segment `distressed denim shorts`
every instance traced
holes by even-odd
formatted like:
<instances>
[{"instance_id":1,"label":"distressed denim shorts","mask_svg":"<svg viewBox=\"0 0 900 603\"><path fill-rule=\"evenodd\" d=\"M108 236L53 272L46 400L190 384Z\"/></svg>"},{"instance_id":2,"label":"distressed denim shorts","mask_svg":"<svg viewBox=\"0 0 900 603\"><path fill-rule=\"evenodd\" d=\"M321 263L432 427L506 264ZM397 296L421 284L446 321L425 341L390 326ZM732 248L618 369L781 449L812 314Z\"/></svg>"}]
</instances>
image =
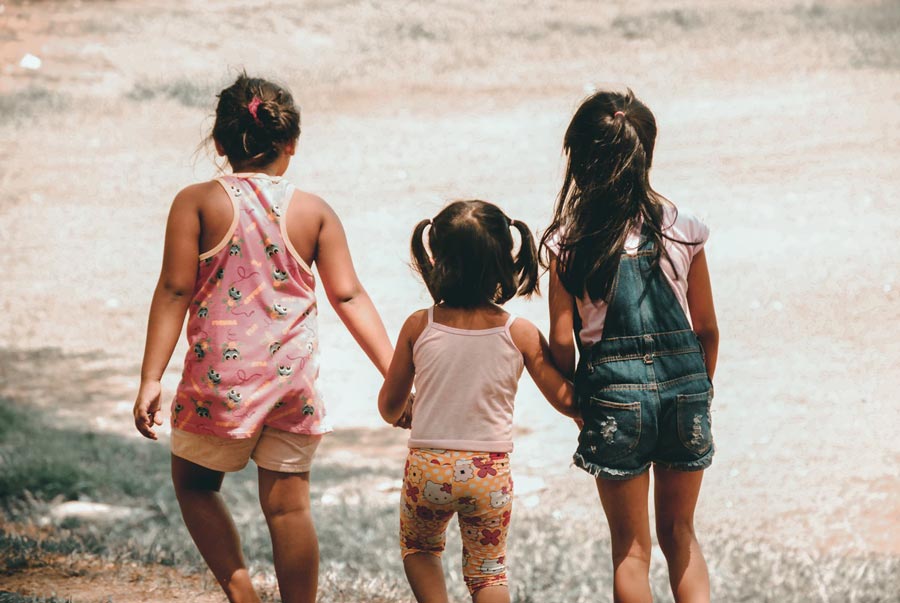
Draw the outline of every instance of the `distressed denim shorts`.
<instances>
[{"instance_id":1,"label":"distressed denim shorts","mask_svg":"<svg viewBox=\"0 0 900 603\"><path fill-rule=\"evenodd\" d=\"M711 403L713 396L712 386L704 372L657 383L612 385L578 396L585 426L579 436L579 445L574 457L575 464L595 476L610 479L629 479L647 471L652 463L668 469L686 471L703 470L711 464L715 449L711 428Z\"/></svg>"}]
</instances>

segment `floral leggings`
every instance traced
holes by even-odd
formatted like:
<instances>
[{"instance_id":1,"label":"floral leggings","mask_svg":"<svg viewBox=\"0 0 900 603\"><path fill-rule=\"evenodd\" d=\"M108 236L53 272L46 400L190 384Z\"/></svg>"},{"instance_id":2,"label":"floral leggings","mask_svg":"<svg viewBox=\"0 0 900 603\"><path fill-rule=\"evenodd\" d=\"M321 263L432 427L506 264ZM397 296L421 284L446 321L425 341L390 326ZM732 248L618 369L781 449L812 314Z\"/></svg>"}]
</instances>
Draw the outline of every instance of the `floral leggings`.
<instances>
[{"instance_id":1,"label":"floral leggings","mask_svg":"<svg viewBox=\"0 0 900 603\"><path fill-rule=\"evenodd\" d=\"M487 586L506 585L506 539L511 516L513 483L507 453L496 453L423 449L411 449L406 462L401 505L400 540L403 557L415 553L427 553L440 556L444 549L447 526L454 513L458 513L462 539L462 567L464 579L471 594Z\"/></svg>"}]
</instances>

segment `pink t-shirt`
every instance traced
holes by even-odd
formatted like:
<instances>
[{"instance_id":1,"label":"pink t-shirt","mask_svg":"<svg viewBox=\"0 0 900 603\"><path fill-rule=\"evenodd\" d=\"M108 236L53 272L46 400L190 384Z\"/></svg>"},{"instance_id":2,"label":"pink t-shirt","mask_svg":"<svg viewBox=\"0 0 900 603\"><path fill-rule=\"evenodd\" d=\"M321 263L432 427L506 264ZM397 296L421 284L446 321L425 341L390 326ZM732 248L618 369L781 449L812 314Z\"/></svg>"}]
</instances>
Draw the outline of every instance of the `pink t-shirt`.
<instances>
[{"instance_id":1,"label":"pink t-shirt","mask_svg":"<svg viewBox=\"0 0 900 603\"><path fill-rule=\"evenodd\" d=\"M316 381L319 369L315 277L288 239L284 220L295 189L286 179L260 174L233 174L217 179L233 202L234 218L229 232L215 248L199 256L196 282L188 315L187 336L190 348L186 356L182 378L173 401L172 427L189 432L235 439L251 437L265 425L291 433L318 434L330 431Z\"/></svg>"},{"instance_id":2,"label":"pink t-shirt","mask_svg":"<svg viewBox=\"0 0 900 603\"><path fill-rule=\"evenodd\" d=\"M408 447L425 448L482 452L511 452L513 447L512 434L514 401L524 364L522 353L513 342L509 329L515 319L511 315L504 326L477 330L465 330L433 322L433 308L428 309L428 324L413 346L416 398Z\"/></svg>"},{"instance_id":3,"label":"pink t-shirt","mask_svg":"<svg viewBox=\"0 0 900 603\"><path fill-rule=\"evenodd\" d=\"M666 206L663 219L663 232L678 241L663 240L670 262L663 256L660 264L664 274L690 323L690 315L687 302L687 276L694 257L704 246L709 236L709 228L692 214L678 210L671 206ZM608 305L604 300L592 301L586 296L575 301L582 324L580 336L583 345L588 346L601 340ZM641 224L637 224L627 237L625 245L626 253L635 254L641 242L640 232ZM558 238L548 242L553 253L558 252ZM688 245L677 241L697 242L697 245Z\"/></svg>"}]
</instances>

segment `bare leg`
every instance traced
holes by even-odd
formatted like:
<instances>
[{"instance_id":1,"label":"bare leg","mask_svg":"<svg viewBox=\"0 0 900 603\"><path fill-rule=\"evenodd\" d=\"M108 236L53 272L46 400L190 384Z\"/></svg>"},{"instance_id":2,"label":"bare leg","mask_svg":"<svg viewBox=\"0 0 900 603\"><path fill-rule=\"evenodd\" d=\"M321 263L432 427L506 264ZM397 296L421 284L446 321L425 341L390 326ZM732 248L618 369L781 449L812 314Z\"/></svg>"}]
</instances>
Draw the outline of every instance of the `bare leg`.
<instances>
[{"instance_id":1,"label":"bare leg","mask_svg":"<svg viewBox=\"0 0 900 603\"><path fill-rule=\"evenodd\" d=\"M214 471L173 455L172 460L172 478L183 519L198 549L231 603L259 603L260 599L254 590L242 555L239 536L229 512L219 492L224 476L223 472Z\"/></svg>"},{"instance_id":2,"label":"bare leg","mask_svg":"<svg viewBox=\"0 0 900 603\"><path fill-rule=\"evenodd\" d=\"M710 603L710 590L707 566L694 532L693 518L704 471L682 472L655 467L655 486L656 530L660 546L667 559L672 590L676 603Z\"/></svg>"},{"instance_id":3,"label":"bare leg","mask_svg":"<svg viewBox=\"0 0 900 603\"><path fill-rule=\"evenodd\" d=\"M269 470L259 467L259 495L262 508L267 521L272 541L275 570L283 603L315 603L317 590L319 555L317 537L310 509L309 488L309 473L283 473Z\"/></svg>"},{"instance_id":4,"label":"bare leg","mask_svg":"<svg viewBox=\"0 0 900 603\"><path fill-rule=\"evenodd\" d=\"M510 603L510 598L508 586L504 585L498 585L496 586L488 586L476 592L473 596L473 603Z\"/></svg>"},{"instance_id":5,"label":"bare leg","mask_svg":"<svg viewBox=\"0 0 900 603\"><path fill-rule=\"evenodd\" d=\"M597 478L597 486L603 508L610 526L612 555L614 570L614 603L648 603L653 600L649 584L649 571L651 548L648 507L649 472L628 480L610 480Z\"/></svg>"},{"instance_id":6,"label":"bare leg","mask_svg":"<svg viewBox=\"0 0 900 603\"><path fill-rule=\"evenodd\" d=\"M448 603L449 601L440 557L427 553L412 553L404 558L404 568L409 582L418 603Z\"/></svg>"}]
</instances>

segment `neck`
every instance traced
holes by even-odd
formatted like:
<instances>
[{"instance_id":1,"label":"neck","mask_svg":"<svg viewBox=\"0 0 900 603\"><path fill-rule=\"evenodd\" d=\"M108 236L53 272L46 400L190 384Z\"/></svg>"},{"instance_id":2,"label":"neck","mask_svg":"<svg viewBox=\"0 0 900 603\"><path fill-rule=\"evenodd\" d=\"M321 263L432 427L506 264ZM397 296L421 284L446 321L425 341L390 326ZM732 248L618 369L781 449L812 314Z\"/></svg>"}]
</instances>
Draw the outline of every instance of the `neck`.
<instances>
[{"instance_id":1,"label":"neck","mask_svg":"<svg viewBox=\"0 0 900 603\"><path fill-rule=\"evenodd\" d=\"M281 155L269 164L264 166L254 166L247 164L236 163L231 166L234 173L259 173L274 176L281 176L285 173L290 161L290 157L285 155Z\"/></svg>"}]
</instances>

